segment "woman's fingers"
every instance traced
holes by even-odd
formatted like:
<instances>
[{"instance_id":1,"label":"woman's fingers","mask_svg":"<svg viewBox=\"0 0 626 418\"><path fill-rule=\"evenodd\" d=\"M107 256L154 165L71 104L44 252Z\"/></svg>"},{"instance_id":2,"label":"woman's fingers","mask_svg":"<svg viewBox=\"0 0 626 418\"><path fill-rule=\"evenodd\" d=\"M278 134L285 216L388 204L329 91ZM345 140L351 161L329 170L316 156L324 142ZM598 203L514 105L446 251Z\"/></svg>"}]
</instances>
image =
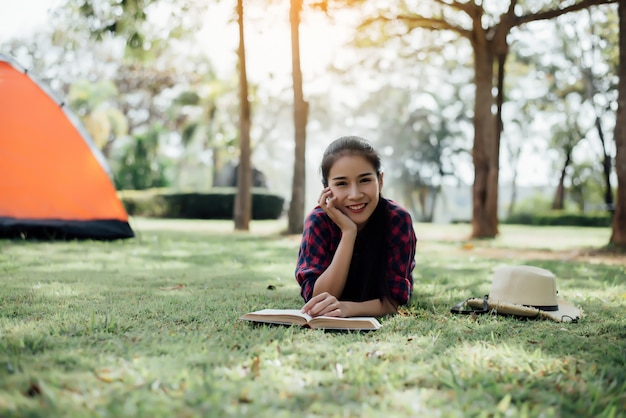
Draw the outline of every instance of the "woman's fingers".
<instances>
[{"instance_id":1,"label":"woman's fingers","mask_svg":"<svg viewBox=\"0 0 626 418\"><path fill-rule=\"evenodd\" d=\"M330 189L331 188L326 188L324 189L323 189L318 200L318 204L324 209L332 205L332 193Z\"/></svg>"},{"instance_id":2,"label":"woman's fingers","mask_svg":"<svg viewBox=\"0 0 626 418\"><path fill-rule=\"evenodd\" d=\"M333 298L329 298L324 300L325 301L320 302L313 308L312 312L313 312L312 316L317 316L326 315L330 312L335 311L337 304L336 300L333 296Z\"/></svg>"},{"instance_id":3,"label":"woman's fingers","mask_svg":"<svg viewBox=\"0 0 626 418\"><path fill-rule=\"evenodd\" d=\"M317 316L324 315L327 311L329 307L334 302L332 301L337 299L326 293L325 295L326 297L317 302L311 307L309 311L309 315L313 316Z\"/></svg>"},{"instance_id":4,"label":"woman's fingers","mask_svg":"<svg viewBox=\"0 0 626 418\"><path fill-rule=\"evenodd\" d=\"M308 301L304 305L301 310L304 313L309 314L311 308L315 306L318 302L324 299L325 299L326 295L329 295L325 292L313 297Z\"/></svg>"},{"instance_id":5,"label":"woman's fingers","mask_svg":"<svg viewBox=\"0 0 626 418\"><path fill-rule=\"evenodd\" d=\"M332 194L329 188L322 191L318 200L318 204L334 223L339 226L342 230L347 229L352 229L356 228L356 224L345 214L339 209L341 208L335 206L336 198Z\"/></svg>"},{"instance_id":6,"label":"woman's fingers","mask_svg":"<svg viewBox=\"0 0 626 418\"><path fill-rule=\"evenodd\" d=\"M329 190L330 189L326 188L322 190L318 199L318 202L321 206L329 196L328 197L329 191Z\"/></svg>"},{"instance_id":7,"label":"woman's fingers","mask_svg":"<svg viewBox=\"0 0 626 418\"><path fill-rule=\"evenodd\" d=\"M337 316L337 312L333 315L332 315L333 311L340 309L340 303L335 297L325 292L310 299L302 308L302 312L306 313L312 316L318 316L325 315Z\"/></svg>"},{"instance_id":8,"label":"woman's fingers","mask_svg":"<svg viewBox=\"0 0 626 418\"><path fill-rule=\"evenodd\" d=\"M340 308L337 308L322 315L336 317L342 317L343 315Z\"/></svg>"}]
</instances>

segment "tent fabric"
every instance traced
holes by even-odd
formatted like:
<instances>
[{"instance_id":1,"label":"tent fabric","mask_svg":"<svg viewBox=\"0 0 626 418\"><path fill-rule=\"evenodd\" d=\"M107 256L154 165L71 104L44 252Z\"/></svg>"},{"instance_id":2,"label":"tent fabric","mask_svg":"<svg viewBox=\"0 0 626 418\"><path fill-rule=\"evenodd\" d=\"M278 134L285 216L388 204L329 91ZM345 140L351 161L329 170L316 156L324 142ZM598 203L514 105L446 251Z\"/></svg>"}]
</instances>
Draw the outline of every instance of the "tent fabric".
<instances>
[{"instance_id":1,"label":"tent fabric","mask_svg":"<svg viewBox=\"0 0 626 418\"><path fill-rule=\"evenodd\" d=\"M43 84L9 57L0 53L0 237L30 236L58 238L111 239L134 237L133 232L128 222L128 215L116 192L108 163L76 115Z\"/></svg>"}]
</instances>

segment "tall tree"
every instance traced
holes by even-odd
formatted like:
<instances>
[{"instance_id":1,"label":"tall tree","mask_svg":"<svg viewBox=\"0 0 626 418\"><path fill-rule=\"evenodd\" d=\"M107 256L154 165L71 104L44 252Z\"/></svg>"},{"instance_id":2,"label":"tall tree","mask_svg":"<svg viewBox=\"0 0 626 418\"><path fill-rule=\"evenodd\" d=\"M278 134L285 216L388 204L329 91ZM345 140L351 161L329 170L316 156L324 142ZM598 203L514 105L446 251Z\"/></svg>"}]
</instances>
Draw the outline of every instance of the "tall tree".
<instances>
[{"instance_id":1,"label":"tall tree","mask_svg":"<svg viewBox=\"0 0 626 418\"><path fill-rule=\"evenodd\" d=\"M554 55L561 56L566 60L567 64L560 62L558 72L568 71L576 76L562 77L560 88L567 94L572 91L577 91L585 100L589 109L579 113L589 117L593 116L596 136L599 141L599 156L604 182L604 204L611 211L614 204L613 192L611 183L612 165L612 146L606 138L607 125L614 123L614 113L610 107L615 104L617 85L617 59L613 63L612 57L602 50L617 50L617 37L612 33L602 33L616 31L617 24L616 14L603 12L595 13L588 9L587 18L582 20L580 16L565 20L566 24L556 28L557 37L561 41ZM607 71L606 66L616 69Z\"/></svg>"},{"instance_id":2,"label":"tall tree","mask_svg":"<svg viewBox=\"0 0 626 418\"><path fill-rule=\"evenodd\" d=\"M611 177L612 166L610 153L607 149L609 145L605 137L601 114L596 107L594 100L598 92L596 76L591 65L588 65L583 71L585 86L585 90L588 100L592 104L595 115L595 125L601 146L602 156L602 166L605 184L604 201L609 211L614 204L613 194L610 177ZM597 42L595 34L592 31L594 38L591 43L591 52L595 53L596 46L595 43ZM590 22L589 27L593 29L592 13L588 13Z\"/></svg>"},{"instance_id":3,"label":"tall tree","mask_svg":"<svg viewBox=\"0 0 626 418\"><path fill-rule=\"evenodd\" d=\"M626 248L626 1L621 0L618 7L619 23L619 73L618 96L618 104L614 134L616 149L615 167L618 180L616 202L612 225L612 233L610 239L610 244L624 248Z\"/></svg>"},{"instance_id":4,"label":"tall tree","mask_svg":"<svg viewBox=\"0 0 626 418\"><path fill-rule=\"evenodd\" d=\"M308 103L304 100L302 75L300 59L300 38L299 33L303 0L290 0L290 18L293 86L293 112L295 135L295 152L290 205L288 213L288 233L295 234L302 232L305 206L306 179L305 175L306 129L308 114Z\"/></svg>"},{"instance_id":5,"label":"tall tree","mask_svg":"<svg viewBox=\"0 0 626 418\"><path fill-rule=\"evenodd\" d=\"M556 210L563 210L565 206L565 181L568 170L573 162L572 158L575 147L584 137L585 133L583 132L576 119L578 115L577 111L568 112L570 106L567 106L562 124L556 126L551 139L551 148L562 154L562 161L560 161L559 178L551 209Z\"/></svg>"},{"instance_id":6,"label":"tall tree","mask_svg":"<svg viewBox=\"0 0 626 418\"><path fill-rule=\"evenodd\" d=\"M507 38L512 28L534 21L552 19L564 14L585 9L591 6L616 2L618 0L581 0L563 7L562 2L546 1L541 4L524 4L517 0L511 0L507 8L498 7L503 11L498 15L498 10L488 13L485 9L485 2L477 0L463 2L458 0L432 0L431 8L426 8L423 2L415 3L414 9L402 2L401 12L396 12L399 8L394 6L393 11L381 15L370 21L388 22L397 26L398 22L403 23L409 31L419 28L430 30L443 30L455 32L469 41L474 53L474 82L475 86L474 111L474 139L472 151L474 170L472 223L472 236L478 238L494 238L498 232L498 189L500 138L501 122L499 110L504 96L502 91L505 64L509 46Z\"/></svg>"},{"instance_id":7,"label":"tall tree","mask_svg":"<svg viewBox=\"0 0 626 418\"><path fill-rule=\"evenodd\" d=\"M239 117L240 133L240 152L237 179L237 193L235 199L234 216L235 230L249 230L249 226L252 210L252 196L251 198L252 184L251 153L250 146L250 127L251 123L250 110L250 104L248 96L248 85L246 67L245 45L244 38L244 15L243 0L237 0L237 14L239 31L238 62L240 89L240 113Z\"/></svg>"},{"instance_id":8,"label":"tall tree","mask_svg":"<svg viewBox=\"0 0 626 418\"><path fill-rule=\"evenodd\" d=\"M506 149L510 158L508 162L512 170L511 186L511 193L506 216L510 218L515 211L515 207L517 200L517 184L519 172L519 166L520 158L522 154L522 150L524 143L523 141L512 141L510 140L505 142ZM527 105L522 105L518 112L512 120L513 126L517 128L521 135L525 137L529 137L531 116L529 114Z\"/></svg>"}]
</instances>

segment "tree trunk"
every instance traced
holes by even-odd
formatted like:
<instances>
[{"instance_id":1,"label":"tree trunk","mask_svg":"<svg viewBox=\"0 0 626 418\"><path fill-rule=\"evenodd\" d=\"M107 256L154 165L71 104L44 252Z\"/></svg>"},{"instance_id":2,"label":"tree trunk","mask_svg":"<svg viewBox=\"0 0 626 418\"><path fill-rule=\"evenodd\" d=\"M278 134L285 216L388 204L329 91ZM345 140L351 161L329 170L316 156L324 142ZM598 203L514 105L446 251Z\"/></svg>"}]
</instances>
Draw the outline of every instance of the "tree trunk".
<instances>
[{"instance_id":1,"label":"tree trunk","mask_svg":"<svg viewBox=\"0 0 626 418\"><path fill-rule=\"evenodd\" d=\"M618 105L614 133L616 149L615 165L617 177L617 191L615 209L613 216L612 229L610 244L626 248L626 1L621 1L618 7L619 23L619 73L618 96Z\"/></svg>"},{"instance_id":2,"label":"tree trunk","mask_svg":"<svg viewBox=\"0 0 626 418\"><path fill-rule=\"evenodd\" d=\"M571 159L571 152L568 152L561 172L558 185L556 190L554 199L551 208L553 210L564 210L565 190L565 186L566 168L570 165Z\"/></svg>"},{"instance_id":3,"label":"tree trunk","mask_svg":"<svg viewBox=\"0 0 626 418\"><path fill-rule=\"evenodd\" d=\"M294 109L295 149L291 196L290 206L288 213L288 233L293 234L302 233L305 207L306 163L305 157L306 145L306 130L308 111L308 103L304 100L302 75L300 61L299 29L300 23L300 16L302 8L302 0L291 0L290 5L290 18L291 34L292 56L292 66Z\"/></svg>"},{"instance_id":4,"label":"tree trunk","mask_svg":"<svg viewBox=\"0 0 626 418\"><path fill-rule=\"evenodd\" d=\"M508 51L507 36L511 28L535 20L553 19L563 14L583 9L594 5L608 3L612 1L594 0L585 0L573 5L519 17L515 15L516 1L510 1L508 11L500 16L501 20L496 26L488 30L482 28L482 2L451 2L462 8L469 10L473 21L473 27L470 38L474 53L475 81L476 93L474 109L474 136L473 155L474 171L472 229L472 238L494 238L498 233L498 188L500 140L498 131L501 127L498 120L497 109L491 110L499 105L492 93L494 85L493 72L494 58L498 56L500 82L504 78L504 64ZM499 94L503 91L501 85Z\"/></svg>"},{"instance_id":5,"label":"tree trunk","mask_svg":"<svg viewBox=\"0 0 626 418\"><path fill-rule=\"evenodd\" d=\"M595 125L601 145L603 155L602 164L605 187L604 194L604 201L607 211L613 212L613 194L611 182L612 163L610 154L607 150L607 146L600 116L600 112L596 108L594 101L594 97L597 93L594 73L591 66L586 67L581 63L581 67L584 81L586 86L585 91L586 99L591 103L595 113ZM595 36L593 29L593 20L591 10L587 9L589 17L589 25L592 31L590 35ZM595 55L596 45L591 42L591 50Z\"/></svg>"},{"instance_id":6,"label":"tree trunk","mask_svg":"<svg viewBox=\"0 0 626 418\"><path fill-rule=\"evenodd\" d=\"M517 179L518 173L517 169L514 169L513 175L511 183L511 190L510 201L508 207L507 217L511 217L515 211L515 206L517 198Z\"/></svg>"},{"instance_id":7,"label":"tree trunk","mask_svg":"<svg viewBox=\"0 0 626 418\"><path fill-rule=\"evenodd\" d=\"M612 211L613 203L613 193L610 179L611 175L612 167L611 158L606 148L606 143L600 119L597 115L595 123L598 133L602 147L603 155L603 160L602 162L604 179L605 183L604 199L607 210Z\"/></svg>"},{"instance_id":8,"label":"tree trunk","mask_svg":"<svg viewBox=\"0 0 626 418\"><path fill-rule=\"evenodd\" d=\"M495 112L491 108L496 104L492 92L494 55L486 38L475 37L474 42L474 59L476 92L474 108L474 141L472 153L474 168L472 229L472 238L494 238L498 232L498 187L499 165L499 143L497 133L498 125Z\"/></svg>"},{"instance_id":9,"label":"tree trunk","mask_svg":"<svg viewBox=\"0 0 626 418\"><path fill-rule=\"evenodd\" d=\"M442 189L442 186L432 187L428 187L430 191L429 196L427 213L425 221L431 224L434 220L434 216L436 208L437 200L439 196Z\"/></svg>"},{"instance_id":10,"label":"tree trunk","mask_svg":"<svg viewBox=\"0 0 626 418\"><path fill-rule=\"evenodd\" d=\"M508 205L507 218L510 218L515 212L515 207L517 199L517 181L519 173L519 161L522 148L520 144L516 149L512 146L509 147L509 152L511 156L510 163L512 169L511 192L509 203Z\"/></svg>"},{"instance_id":11,"label":"tree trunk","mask_svg":"<svg viewBox=\"0 0 626 418\"><path fill-rule=\"evenodd\" d=\"M213 147L212 150L212 187L215 187L217 184L217 180L220 172L221 166L221 164L218 152L218 147Z\"/></svg>"},{"instance_id":12,"label":"tree trunk","mask_svg":"<svg viewBox=\"0 0 626 418\"><path fill-rule=\"evenodd\" d=\"M249 230L252 208L252 199L251 195L252 183L252 179L250 143L250 106L248 98L248 89L246 67L244 35L243 4L243 0L237 0L237 9L239 29L239 42L238 55L240 90L240 153L237 180L237 193L235 198L234 213L235 230Z\"/></svg>"}]
</instances>

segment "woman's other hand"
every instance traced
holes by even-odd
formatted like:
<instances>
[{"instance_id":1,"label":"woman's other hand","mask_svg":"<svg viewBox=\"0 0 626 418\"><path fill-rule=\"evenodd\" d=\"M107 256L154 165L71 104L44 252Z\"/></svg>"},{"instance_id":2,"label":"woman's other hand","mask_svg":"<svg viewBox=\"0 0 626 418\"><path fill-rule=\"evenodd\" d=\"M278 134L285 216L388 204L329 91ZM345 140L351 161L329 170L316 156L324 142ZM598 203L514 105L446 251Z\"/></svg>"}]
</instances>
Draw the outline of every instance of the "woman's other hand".
<instances>
[{"instance_id":1,"label":"woman's other hand","mask_svg":"<svg viewBox=\"0 0 626 418\"><path fill-rule=\"evenodd\" d=\"M344 304L341 302L334 296L327 292L323 292L313 297L302 307L300 311L313 317L322 316L344 317L348 316L345 310Z\"/></svg>"}]
</instances>

